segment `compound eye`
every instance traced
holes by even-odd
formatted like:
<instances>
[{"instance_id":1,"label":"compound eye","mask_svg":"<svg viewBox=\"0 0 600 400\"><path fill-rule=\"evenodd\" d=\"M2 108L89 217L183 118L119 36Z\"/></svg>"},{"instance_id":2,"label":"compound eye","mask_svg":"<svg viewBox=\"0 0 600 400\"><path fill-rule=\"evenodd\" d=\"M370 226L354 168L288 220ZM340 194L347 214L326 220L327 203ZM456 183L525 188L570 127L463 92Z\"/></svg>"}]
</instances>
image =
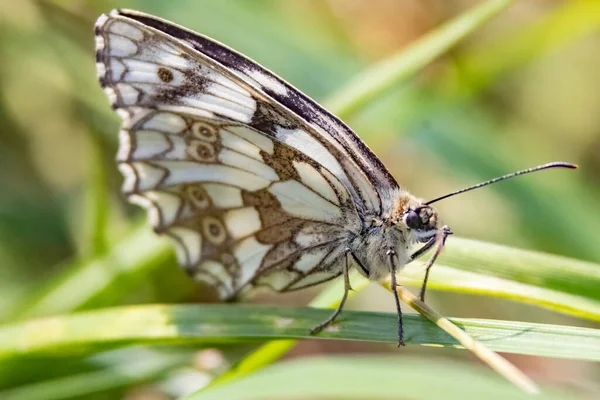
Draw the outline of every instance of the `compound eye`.
<instances>
[{"instance_id":1,"label":"compound eye","mask_svg":"<svg viewBox=\"0 0 600 400\"><path fill-rule=\"evenodd\" d=\"M421 219L417 212L414 210L409 210L405 213L404 217L404 221L409 228L414 229L422 229L423 227Z\"/></svg>"}]
</instances>

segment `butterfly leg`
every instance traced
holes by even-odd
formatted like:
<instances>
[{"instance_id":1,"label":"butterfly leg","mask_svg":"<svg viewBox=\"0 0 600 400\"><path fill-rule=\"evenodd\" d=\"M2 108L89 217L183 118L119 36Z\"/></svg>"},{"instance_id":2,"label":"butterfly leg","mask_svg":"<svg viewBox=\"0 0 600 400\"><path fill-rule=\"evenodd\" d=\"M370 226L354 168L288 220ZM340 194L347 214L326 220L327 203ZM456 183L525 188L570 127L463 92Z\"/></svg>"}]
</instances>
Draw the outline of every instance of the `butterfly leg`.
<instances>
[{"instance_id":1,"label":"butterfly leg","mask_svg":"<svg viewBox=\"0 0 600 400\"><path fill-rule=\"evenodd\" d=\"M437 240L437 235L430 239L420 248L411 255L408 263L412 262L421 256L426 253L436 244ZM426 269L425 277L420 290L420 299L423 300L429 273L429 269Z\"/></svg>"},{"instance_id":2,"label":"butterfly leg","mask_svg":"<svg viewBox=\"0 0 600 400\"><path fill-rule=\"evenodd\" d=\"M349 273L349 254L350 253L346 252L346 261L343 268L344 282L344 293L342 298L336 310L324 321L310 330L310 334L315 334L321 331L332 323L337 317L341 312L344 306L347 299L348 293L352 289L350 284Z\"/></svg>"},{"instance_id":3,"label":"butterfly leg","mask_svg":"<svg viewBox=\"0 0 600 400\"><path fill-rule=\"evenodd\" d=\"M424 278L423 283L420 290L419 297L421 301L424 301L426 287L429 275L430 270L439 255L443 249L447 238L452 233L448 226L443 226L439 233L427 243L424 247L429 246L427 250L434 246L434 244L437 244L437 248L426 264L425 269L426 269ZM420 253L423 254L424 252Z\"/></svg>"},{"instance_id":4,"label":"butterfly leg","mask_svg":"<svg viewBox=\"0 0 600 400\"><path fill-rule=\"evenodd\" d=\"M391 277L391 286L394 296L397 310L398 320L398 347L405 345L403 339L403 328L402 313L401 306L397 290L397 284L396 273L397 269L395 261L396 252L392 249L389 249L386 254L390 257Z\"/></svg>"},{"instance_id":5,"label":"butterfly leg","mask_svg":"<svg viewBox=\"0 0 600 400\"><path fill-rule=\"evenodd\" d=\"M415 260L421 256L429 251L436 243L436 238L435 236L430 239L420 248L416 251L410 256L410 260L407 262L409 263Z\"/></svg>"}]
</instances>

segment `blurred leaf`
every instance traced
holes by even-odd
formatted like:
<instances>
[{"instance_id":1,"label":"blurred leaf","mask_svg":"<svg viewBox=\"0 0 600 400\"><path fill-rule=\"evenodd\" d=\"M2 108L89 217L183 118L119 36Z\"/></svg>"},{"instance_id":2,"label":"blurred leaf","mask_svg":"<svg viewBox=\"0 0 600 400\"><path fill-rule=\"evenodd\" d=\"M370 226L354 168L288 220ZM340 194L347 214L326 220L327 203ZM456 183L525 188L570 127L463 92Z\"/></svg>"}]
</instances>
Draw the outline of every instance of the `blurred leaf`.
<instances>
[{"instance_id":1,"label":"blurred leaf","mask_svg":"<svg viewBox=\"0 0 600 400\"><path fill-rule=\"evenodd\" d=\"M71 248L64 212L64 205L61 205L60 198L35 167L31 146L27 139L25 130L14 117L5 98L0 97L0 253L5 255L0 260L3 264L1 269L3 274L2 283L17 283L12 279L19 279L19 285L26 285L27 281L33 278L39 279L47 277L49 265L58 262L68 255ZM0 59L3 53L2 43L0 39ZM0 63L0 78L2 74L2 63ZM24 186L22 182L28 182L29 186ZM21 268L25 264L29 268ZM3 32L0 27L0 37ZM45 227L42 231L39 226Z\"/></svg>"},{"instance_id":2,"label":"blurred leaf","mask_svg":"<svg viewBox=\"0 0 600 400\"><path fill-rule=\"evenodd\" d=\"M136 347L126 349L106 352L95 355L87 359L88 363L95 364L97 369L83 372L81 365L79 371L72 371L68 375L21 385L15 385L8 389L0 390L0 398L4 400L45 400L64 399L101 392L157 379L173 369L180 366L190 359L189 354L175 351L165 352L158 352ZM34 364L39 368L40 364ZM55 359L53 364L57 364Z\"/></svg>"},{"instance_id":3,"label":"blurred leaf","mask_svg":"<svg viewBox=\"0 0 600 400\"><path fill-rule=\"evenodd\" d=\"M96 351L118 346L169 343L210 345L276 339L343 339L395 344L397 340L397 318L395 313L381 313L346 311L336 324L316 336L309 335L310 328L326 318L331 311L311 308L292 308L218 304L201 306L165 305L132 306L77 313L71 315L47 318L9 325L0 328L0 358L46 354L62 354ZM600 361L600 331L586 328L507 321L464 319L451 319L455 324L494 350L511 353L575 359ZM456 341L429 321L414 315L405 315L405 343L455 347Z\"/></svg>"},{"instance_id":4,"label":"blurred leaf","mask_svg":"<svg viewBox=\"0 0 600 400\"><path fill-rule=\"evenodd\" d=\"M489 43L484 47L478 47L459 57L457 63L459 67L461 80L460 86L454 86L454 91L472 94L486 87L496 81L500 76L517 67L542 57L560 48L570 44L584 36L596 33L600 30L600 3L596 0L565 1L554 10L533 23L508 36L503 36L493 43Z\"/></svg>"},{"instance_id":5,"label":"blurred leaf","mask_svg":"<svg viewBox=\"0 0 600 400\"><path fill-rule=\"evenodd\" d=\"M84 260L94 258L102 255L108 249L108 244L106 239L108 223L108 214L110 206L107 177L108 173L102 155L102 148L98 139L92 136L90 146L91 147L88 166L89 170L87 178L87 189L85 199L85 206L83 222L88 225L84 227L81 242L80 259Z\"/></svg>"},{"instance_id":6,"label":"blurred leaf","mask_svg":"<svg viewBox=\"0 0 600 400\"><path fill-rule=\"evenodd\" d=\"M442 359L426 360L416 358L381 356L330 356L326 357L312 357L308 359L298 359L271 366L253 375L227 385L204 390L185 397L186 400L226 399L230 400L253 399L282 399L287 397L313 399L353 399L357 400L372 399L465 399L465 394L474 399L532 399L530 395L524 394L492 374L465 364ZM578 398L571 394L548 387L538 399L553 399Z\"/></svg>"},{"instance_id":7,"label":"blurred leaf","mask_svg":"<svg viewBox=\"0 0 600 400\"><path fill-rule=\"evenodd\" d=\"M68 311L82 307L97 297L109 291L117 282L121 284L128 278L134 275L143 280L155 268L167 261L173 259L171 246L163 239L159 239L147 226L143 225L108 251L104 256L66 269L65 274L52 281L45 289L36 291L36 296L13 310L13 316L22 319Z\"/></svg>"},{"instance_id":8,"label":"blurred leaf","mask_svg":"<svg viewBox=\"0 0 600 400\"><path fill-rule=\"evenodd\" d=\"M411 77L439 56L448 50L512 4L513 0L488 0L472 8L437 28L421 38L412 45L374 65L359 74L344 88L336 92L326 103L342 119L350 117L382 93Z\"/></svg>"}]
</instances>

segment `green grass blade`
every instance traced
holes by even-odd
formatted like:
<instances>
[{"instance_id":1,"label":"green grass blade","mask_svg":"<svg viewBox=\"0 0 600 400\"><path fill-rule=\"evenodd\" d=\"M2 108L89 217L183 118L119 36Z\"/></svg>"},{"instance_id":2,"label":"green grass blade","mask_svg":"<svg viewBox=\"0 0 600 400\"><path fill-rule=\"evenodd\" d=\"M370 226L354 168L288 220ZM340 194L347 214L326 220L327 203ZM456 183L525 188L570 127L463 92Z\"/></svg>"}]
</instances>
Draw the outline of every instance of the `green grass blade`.
<instances>
[{"instance_id":1,"label":"green grass blade","mask_svg":"<svg viewBox=\"0 0 600 400\"><path fill-rule=\"evenodd\" d=\"M45 355L81 351L86 352L132 344L165 344L169 343L209 345L281 339L342 339L395 344L397 320L395 313L382 313L345 311L338 323L316 336L309 335L309 329L329 315L329 310L309 308L291 308L220 304L199 306L191 305L159 305L122 307L47 318L0 327L0 358L41 354ZM600 361L600 330L586 328L507 321L452 319L454 323L493 350L511 353L595 361ZM416 315L407 315L405 319L405 343L441 346L456 346L456 341L432 323Z\"/></svg>"},{"instance_id":2,"label":"green grass blade","mask_svg":"<svg viewBox=\"0 0 600 400\"><path fill-rule=\"evenodd\" d=\"M436 58L448 50L512 4L514 0L490 0L472 8L424 36L408 48L376 64L359 74L343 89L336 92L337 93L324 103L342 119L349 117L388 89L409 78L422 69Z\"/></svg>"},{"instance_id":3,"label":"green grass blade","mask_svg":"<svg viewBox=\"0 0 600 400\"><path fill-rule=\"evenodd\" d=\"M485 295L504 298L538 306L570 315L591 320L600 321L600 302L595 300L531 285L523 284L515 281L461 270L444 265L436 263L428 282L428 290L438 290ZM410 267L403 271L400 279L404 285L419 287L422 283L424 272L420 265Z\"/></svg>"},{"instance_id":4,"label":"green grass blade","mask_svg":"<svg viewBox=\"0 0 600 400\"><path fill-rule=\"evenodd\" d=\"M509 399L516 400L533 398L516 389L496 376L466 364L443 359L427 360L412 357L370 356L331 356L326 357L314 357L289 361L269 367L255 374L225 386L212 388L186 396L184 400L201 400L224 399L231 400L254 399L279 399L288 398L293 392L293 398L346 399L350 400L379 399L454 399L463 400L468 386L468 398L500 400ZM567 393L551 388L546 388L538 399L555 399L576 398L573 393Z\"/></svg>"},{"instance_id":5,"label":"green grass blade","mask_svg":"<svg viewBox=\"0 0 600 400\"><path fill-rule=\"evenodd\" d=\"M600 302L600 265L564 257L477 241L453 237L448 243L440 259L440 263L462 270L489 275L537 287L549 289L555 292L573 295L593 301ZM597 308L595 312L600 312Z\"/></svg>"},{"instance_id":6,"label":"green grass blade","mask_svg":"<svg viewBox=\"0 0 600 400\"><path fill-rule=\"evenodd\" d=\"M432 270L428 287L432 289L495 296L531 304L578 317L600 322L600 293L597 289L600 285L600 265L568 258L456 237L451 237L438 261ZM401 282L406 285L420 286L424 277L421 263L407 267L402 273Z\"/></svg>"}]
</instances>

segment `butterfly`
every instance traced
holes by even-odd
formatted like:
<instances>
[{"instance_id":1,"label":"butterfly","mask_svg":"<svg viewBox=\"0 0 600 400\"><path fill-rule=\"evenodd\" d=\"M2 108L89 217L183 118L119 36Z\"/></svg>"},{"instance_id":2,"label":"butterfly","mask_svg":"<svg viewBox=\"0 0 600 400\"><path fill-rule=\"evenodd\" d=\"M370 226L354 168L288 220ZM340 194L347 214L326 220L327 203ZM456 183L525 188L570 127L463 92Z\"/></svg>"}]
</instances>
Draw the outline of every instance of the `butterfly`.
<instances>
[{"instance_id":1,"label":"butterfly","mask_svg":"<svg viewBox=\"0 0 600 400\"><path fill-rule=\"evenodd\" d=\"M396 288L396 272L434 247L434 253L425 266L425 278L419 296L424 299L428 273L451 231L447 226L441 225L439 215L430 203L492 182L487 182L426 202L403 190L375 154L346 124L282 79L241 54L209 38L159 18L133 10L115 10L98 18L95 27L97 69L100 83L122 121L117 162L124 179L122 190L129 201L147 209L148 219L156 232L172 240L179 264L193 277L214 285L222 299L235 299L257 288L266 287L281 293L301 289L344 276L344 293L338 308L311 332L315 334L332 323L342 310L350 289L349 271L353 269L374 282L391 274L392 288ZM403 344L402 312L397 292L393 289L398 317L398 344ZM556 163L514 173L509 177L555 166L568 166Z\"/></svg>"}]
</instances>

